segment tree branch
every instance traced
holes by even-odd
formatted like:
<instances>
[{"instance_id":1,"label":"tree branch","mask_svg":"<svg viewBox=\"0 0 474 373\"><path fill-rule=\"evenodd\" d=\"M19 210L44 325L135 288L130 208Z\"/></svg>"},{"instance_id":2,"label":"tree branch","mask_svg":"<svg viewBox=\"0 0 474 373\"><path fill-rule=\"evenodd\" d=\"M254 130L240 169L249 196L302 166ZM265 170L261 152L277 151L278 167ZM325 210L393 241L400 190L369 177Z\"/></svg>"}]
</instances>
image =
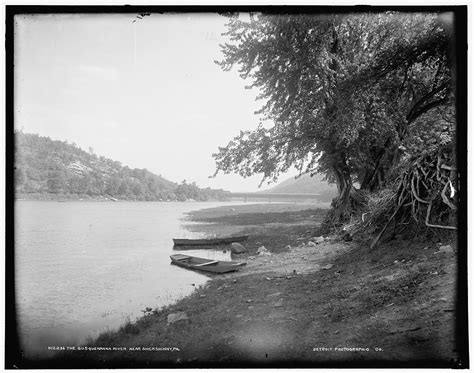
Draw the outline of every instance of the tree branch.
<instances>
[{"instance_id":1,"label":"tree branch","mask_svg":"<svg viewBox=\"0 0 474 373\"><path fill-rule=\"evenodd\" d=\"M431 102L422 107L423 103L434 97L437 94L448 88L448 83L446 82L439 87L433 90L421 98L417 101L409 112L406 117L408 124L413 122L417 118L431 109L444 103L448 101L448 95L447 95L441 99Z\"/></svg>"}]
</instances>

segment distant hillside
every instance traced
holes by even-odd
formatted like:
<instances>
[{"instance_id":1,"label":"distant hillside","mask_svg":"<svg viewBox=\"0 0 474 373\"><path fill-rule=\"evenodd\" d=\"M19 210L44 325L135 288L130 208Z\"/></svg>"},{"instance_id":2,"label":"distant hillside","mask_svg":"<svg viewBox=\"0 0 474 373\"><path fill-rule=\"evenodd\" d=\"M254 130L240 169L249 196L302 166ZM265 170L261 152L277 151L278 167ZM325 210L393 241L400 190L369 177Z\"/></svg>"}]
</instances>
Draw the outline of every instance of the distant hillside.
<instances>
[{"instance_id":1,"label":"distant hillside","mask_svg":"<svg viewBox=\"0 0 474 373\"><path fill-rule=\"evenodd\" d=\"M85 197L96 198L157 201L162 200L178 200L183 201L191 199L203 201L211 199L220 200L225 198L223 190L205 189L198 188L195 183L190 184L185 182L178 184L152 173L145 169L131 169L118 162L95 154L91 148L86 152L73 143L52 140L48 137L20 132L15 132L15 189L18 196L24 197L33 196L33 198L44 196L73 199Z\"/></svg>"},{"instance_id":2,"label":"distant hillside","mask_svg":"<svg viewBox=\"0 0 474 373\"><path fill-rule=\"evenodd\" d=\"M335 185L331 185L326 181L324 181L322 175L315 175L312 177L307 174L296 179L294 178L287 179L274 187L265 191L268 193L282 193L321 194L320 201L330 201L337 196L337 189Z\"/></svg>"}]
</instances>

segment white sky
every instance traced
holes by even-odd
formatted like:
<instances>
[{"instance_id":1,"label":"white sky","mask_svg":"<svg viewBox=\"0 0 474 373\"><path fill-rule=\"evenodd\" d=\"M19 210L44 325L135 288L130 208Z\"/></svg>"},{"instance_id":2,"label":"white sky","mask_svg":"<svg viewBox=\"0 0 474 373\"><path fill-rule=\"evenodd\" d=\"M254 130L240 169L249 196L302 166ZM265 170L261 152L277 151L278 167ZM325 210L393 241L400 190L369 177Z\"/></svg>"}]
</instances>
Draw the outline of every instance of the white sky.
<instances>
[{"instance_id":1,"label":"white sky","mask_svg":"<svg viewBox=\"0 0 474 373\"><path fill-rule=\"evenodd\" d=\"M91 146L97 154L119 161L132 168L145 168L174 182L195 181L202 187L222 188L233 191L256 191L261 180L260 176L244 179L237 175L220 175L214 179L207 178L216 170L212 154L243 130L256 128L260 120L253 114L263 103L254 101L256 93L244 89L245 84L236 71L224 72L213 61L222 57L218 43L225 41L221 35L225 30L225 18L215 14L152 15L139 20L134 14L80 15L62 15L16 16L15 36L15 127L24 131L75 143L87 151ZM282 176L280 180L293 176L296 171Z\"/></svg>"}]
</instances>

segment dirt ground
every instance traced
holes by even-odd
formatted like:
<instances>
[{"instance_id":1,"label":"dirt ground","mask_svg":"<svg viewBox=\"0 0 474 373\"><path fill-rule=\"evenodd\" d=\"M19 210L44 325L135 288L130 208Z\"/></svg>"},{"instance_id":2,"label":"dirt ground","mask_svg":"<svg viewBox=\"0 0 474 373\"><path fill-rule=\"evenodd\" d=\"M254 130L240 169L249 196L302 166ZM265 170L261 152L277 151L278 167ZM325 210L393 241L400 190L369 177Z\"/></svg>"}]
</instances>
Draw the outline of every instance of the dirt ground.
<instances>
[{"instance_id":1,"label":"dirt ground","mask_svg":"<svg viewBox=\"0 0 474 373\"><path fill-rule=\"evenodd\" d=\"M235 260L244 261L248 264L238 272L213 277L207 284L176 304L153 312L133 324L126 325L117 332L106 333L88 345L91 350L61 355L76 366L107 367L398 367L466 367L466 362L461 360L462 352L456 339L456 306L456 242L395 240L370 250L365 242L345 241L337 237L327 237L320 244L314 244L318 226L326 211L299 205L279 206L275 205L249 205L203 210L190 215L186 223L189 229L198 229L211 235L250 234L249 240L243 244L250 250L247 254L236 256ZM169 314L184 314L184 320L168 323ZM103 346L124 348L119 351L101 351L93 350ZM255 254L262 245L268 250L268 254Z\"/></svg>"}]
</instances>

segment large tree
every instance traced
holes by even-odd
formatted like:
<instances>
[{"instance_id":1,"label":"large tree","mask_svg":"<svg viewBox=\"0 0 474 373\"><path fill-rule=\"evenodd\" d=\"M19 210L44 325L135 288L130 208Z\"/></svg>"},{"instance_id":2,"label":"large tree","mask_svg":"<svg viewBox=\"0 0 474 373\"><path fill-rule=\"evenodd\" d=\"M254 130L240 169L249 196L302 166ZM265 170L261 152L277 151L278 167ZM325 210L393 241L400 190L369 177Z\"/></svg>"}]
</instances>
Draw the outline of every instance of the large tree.
<instances>
[{"instance_id":1,"label":"large tree","mask_svg":"<svg viewBox=\"0 0 474 373\"><path fill-rule=\"evenodd\" d=\"M258 88L263 105L259 113L263 121L255 130L242 132L214 155L218 172L235 172L245 176L261 173L263 180L275 179L279 174L295 165L303 173L323 173L338 185L339 197L335 206L347 206L355 192L353 184L357 181L361 188L373 191L383 187L392 170L418 127L417 122L426 115L444 115L452 104L452 81L451 76L452 54L449 48L450 30L445 15L388 12L375 14L322 14L290 15L236 14L228 15L227 34L229 41L221 46L224 59L216 62L226 71L238 66L241 77L251 82L248 88Z\"/></svg>"}]
</instances>

